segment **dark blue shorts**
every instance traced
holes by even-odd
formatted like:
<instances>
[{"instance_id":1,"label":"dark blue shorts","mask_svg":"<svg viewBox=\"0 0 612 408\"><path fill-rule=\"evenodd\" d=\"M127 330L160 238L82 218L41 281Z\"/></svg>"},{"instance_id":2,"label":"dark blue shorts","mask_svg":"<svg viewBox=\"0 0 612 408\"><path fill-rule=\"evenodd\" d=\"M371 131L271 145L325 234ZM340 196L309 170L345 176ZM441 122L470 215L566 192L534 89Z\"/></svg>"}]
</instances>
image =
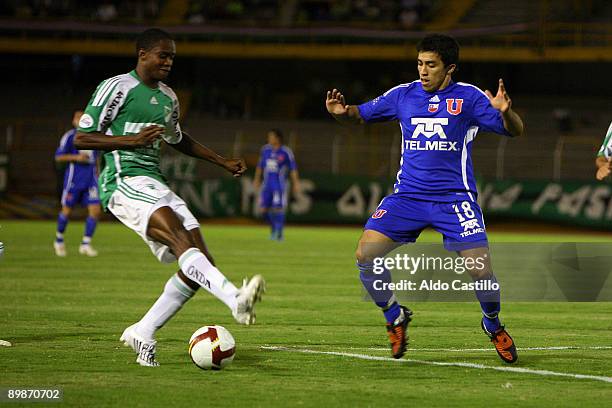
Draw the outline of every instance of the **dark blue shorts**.
<instances>
[{"instance_id":1,"label":"dark blue shorts","mask_svg":"<svg viewBox=\"0 0 612 408\"><path fill-rule=\"evenodd\" d=\"M364 229L374 230L383 234L397 242L405 243L414 242L425 228L431 227L443 235L444 247L448 250L455 251L488 246L487 238L482 211L477 203L470 200L451 202L426 201L393 194L384 198L374 213L367 221Z\"/></svg>"},{"instance_id":2,"label":"dark blue shorts","mask_svg":"<svg viewBox=\"0 0 612 408\"><path fill-rule=\"evenodd\" d=\"M284 190L279 189L263 189L260 194L260 199L259 204L260 208L271 208L280 209L286 207L286 195Z\"/></svg>"},{"instance_id":3,"label":"dark blue shorts","mask_svg":"<svg viewBox=\"0 0 612 408\"><path fill-rule=\"evenodd\" d=\"M67 188L65 187L62 194L61 201L62 206L70 207L71 208L78 204L85 206L92 204L96 204L100 202L99 197L97 184L93 185L87 186L77 186L73 185Z\"/></svg>"}]
</instances>

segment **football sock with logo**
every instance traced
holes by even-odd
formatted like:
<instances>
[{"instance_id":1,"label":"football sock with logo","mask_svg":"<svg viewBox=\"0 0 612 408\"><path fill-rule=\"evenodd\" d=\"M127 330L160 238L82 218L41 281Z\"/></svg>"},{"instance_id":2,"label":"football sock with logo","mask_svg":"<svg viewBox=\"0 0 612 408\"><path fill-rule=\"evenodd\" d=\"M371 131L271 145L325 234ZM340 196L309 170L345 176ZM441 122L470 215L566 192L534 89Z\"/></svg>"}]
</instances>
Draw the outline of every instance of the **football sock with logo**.
<instances>
[{"instance_id":1,"label":"football sock with logo","mask_svg":"<svg viewBox=\"0 0 612 408\"><path fill-rule=\"evenodd\" d=\"M392 291L388 289L378 290L375 287L375 282L380 281L376 286L386 283L391 283L392 281L390 272L386 268L379 274L374 272L374 265L371 263L359 263L358 261L357 265L360 272L360 278L363 285L373 300L382 310L387 322L392 323L400 316L400 308Z\"/></svg>"},{"instance_id":2,"label":"football sock with logo","mask_svg":"<svg viewBox=\"0 0 612 408\"><path fill-rule=\"evenodd\" d=\"M191 288L175 273L167 282L161 295L139 322L136 327L136 331L147 340L152 340L156 331L160 328L173 316L182 308L182 306L197 292Z\"/></svg>"},{"instance_id":3,"label":"football sock with logo","mask_svg":"<svg viewBox=\"0 0 612 408\"><path fill-rule=\"evenodd\" d=\"M69 220L67 216L60 212L58 217L56 235L56 242L60 242L58 243L64 242L64 237L63 235L67 227L68 222Z\"/></svg>"},{"instance_id":4,"label":"football sock with logo","mask_svg":"<svg viewBox=\"0 0 612 408\"><path fill-rule=\"evenodd\" d=\"M237 301L236 297L238 290L206 257L198 248L190 248L179 257L178 262L183 274L189 279L193 281L212 294L228 306L234 312L237 306Z\"/></svg>"},{"instance_id":5,"label":"football sock with logo","mask_svg":"<svg viewBox=\"0 0 612 408\"><path fill-rule=\"evenodd\" d=\"M499 284L495 276L493 275L487 278L475 280L475 283L479 284L483 287L475 290L476 296L479 300L484 318L483 319L484 326L489 332L494 333L501 325L498 315L501 309ZM494 284L498 284L497 289L490 287Z\"/></svg>"},{"instance_id":6,"label":"football sock with logo","mask_svg":"<svg viewBox=\"0 0 612 408\"><path fill-rule=\"evenodd\" d=\"M88 216L86 219L84 236L82 242L84 244L89 244L94 233L97 225L97 221L95 218Z\"/></svg>"}]
</instances>

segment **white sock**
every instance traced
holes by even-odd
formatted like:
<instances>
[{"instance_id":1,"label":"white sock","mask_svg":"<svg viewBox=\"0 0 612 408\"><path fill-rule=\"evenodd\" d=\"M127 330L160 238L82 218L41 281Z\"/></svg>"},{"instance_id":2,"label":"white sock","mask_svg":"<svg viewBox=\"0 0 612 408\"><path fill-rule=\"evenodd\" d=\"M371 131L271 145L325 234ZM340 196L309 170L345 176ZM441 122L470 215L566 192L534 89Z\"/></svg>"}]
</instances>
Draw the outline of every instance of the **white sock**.
<instances>
[{"instance_id":1,"label":"white sock","mask_svg":"<svg viewBox=\"0 0 612 408\"><path fill-rule=\"evenodd\" d=\"M237 306L236 296L238 289L214 266L210 262L202 252L196 248L190 248L179 257L178 263L185 276L189 279L195 282L226 304L234 313Z\"/></svg>"},{"instance_id":2,"label":"white sock","mask_svg":"<svg viewBox=\"0 0 612 408\"><path fill-rule=\"evenodd\" d=\"M182 307L196 292L188 286L175 273L167 282L161 295L149 310L138 323L136 331L146 339L153 339L156 331L160 328L173 316L179 311Z\"/></svg>"}]
</instances>

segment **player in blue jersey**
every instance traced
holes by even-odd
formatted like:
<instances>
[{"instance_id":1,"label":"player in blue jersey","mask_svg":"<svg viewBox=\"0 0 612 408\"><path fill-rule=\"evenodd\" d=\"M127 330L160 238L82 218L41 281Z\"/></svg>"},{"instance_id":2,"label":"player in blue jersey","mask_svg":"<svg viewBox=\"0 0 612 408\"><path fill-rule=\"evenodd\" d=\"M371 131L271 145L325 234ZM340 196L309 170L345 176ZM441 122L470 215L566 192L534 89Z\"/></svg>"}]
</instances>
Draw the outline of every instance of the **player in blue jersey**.
<instances>
[{"instance_id":1,"label":"player in blue jersey","mask_svg":"<svg viewBox=\"0 0 612 408\"><path fill-rule=\"evenodd\" d=\"M88 210L88 216L85 222L85 231L79 249L79 253L85 255L93 257L98 254L91 244L92 237L94 233L100 213L97 178L97 169L96 165L97 153L91 150L79 150L74 145L74 140L78 123L83 113L82 111L75 111L73 116L72 123L74 127L62 136L60 144L55 154L55 162L68 163L65 173L61 201L62 207L58 217L56 235L54 246L56 256L65 257L67 253L64 241L64 235L73 207L78 204L86 206Z\"/></svg>"},{"instance_id":2,"label":"player in blue jersey","mask_svg":"<svg viewBox=\"0 0 612 408\"><path fill-rule=\"evenodd\" d=\"M486 232L481 210L476 201L477 193L471 158L472 143L479 130L510 136L522 135L524 129L522 120L512 109L512 103L500 78L496 96L472 85L453 81L451 76L457 69L459 46L453 38L444 35L434 34L424 38L417 46L417 66L420 80L396 86L375 99L358 106L346 104L344 95L336 89L327 92L326 105L328 112L341 123L367 123L398 120L402 134L402 155L393 194L385 197L367 223L358 244L356 255L362 283L384 314L394 358L402 358L407 346L407 329L412 313L408 308L399 304L390 290L375 290L374 281L392 282L388 269L381 274L374 274L373 260L384 255L401 244L415 241L423 229L430 226L442 234L445 249L458 252L462 257L485 260L483 266L469 271L473 280L489 290L477 290L476 295L481 304L483 315L481 326L493 343L499 356L506 362L512 363L517 360L516 346L497 316L500 311L499 288L491 267Z\"/></svg>"},{"instance_id":3,"label":"player in blue jersey","mask_svg":"<svg viewBox=\"0 0 612 408\"><path fill-rule=\"evenodd\" d=\"M255 190L260 190L259 204L263 218L271 225L271 240L283 240L283 230L285 219L285 212L287 204L287 195L286 190L288 177L290 177L294 194L300 191L300 183L297 168L293 153L289 147L283 145L283 133L278 129L271 129L267 135L268 144L262 147L254 179Z\"/></svg>"}]
</instances>

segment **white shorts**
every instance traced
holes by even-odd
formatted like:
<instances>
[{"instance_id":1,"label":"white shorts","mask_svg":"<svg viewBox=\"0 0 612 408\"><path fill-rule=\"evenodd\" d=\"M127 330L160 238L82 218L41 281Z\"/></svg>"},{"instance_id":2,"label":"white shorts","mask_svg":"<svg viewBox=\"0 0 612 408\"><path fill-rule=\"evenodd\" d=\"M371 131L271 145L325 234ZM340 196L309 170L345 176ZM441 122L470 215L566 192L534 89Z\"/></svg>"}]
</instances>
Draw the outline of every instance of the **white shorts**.
<instances>
[{"instance_id":1,"label":"white shorts","mask_svg":"<svg viewBox=\"0 0 612 408\"><path fill-rule=\"evenodd\" d=\"M138 176L134 177L123 177L116 190L110 197L108 208L122 223L137 233L147 244L153 253L161 262L168 263L176 262L177 259L167 246L148 237L146 233L150 216L153 212L162 207L167 206L171 208L182 222L187 231L199 227L199 223L189 210L185 202L165 185L157 180L147 176Z\"/></svg>"}]
</instances>

